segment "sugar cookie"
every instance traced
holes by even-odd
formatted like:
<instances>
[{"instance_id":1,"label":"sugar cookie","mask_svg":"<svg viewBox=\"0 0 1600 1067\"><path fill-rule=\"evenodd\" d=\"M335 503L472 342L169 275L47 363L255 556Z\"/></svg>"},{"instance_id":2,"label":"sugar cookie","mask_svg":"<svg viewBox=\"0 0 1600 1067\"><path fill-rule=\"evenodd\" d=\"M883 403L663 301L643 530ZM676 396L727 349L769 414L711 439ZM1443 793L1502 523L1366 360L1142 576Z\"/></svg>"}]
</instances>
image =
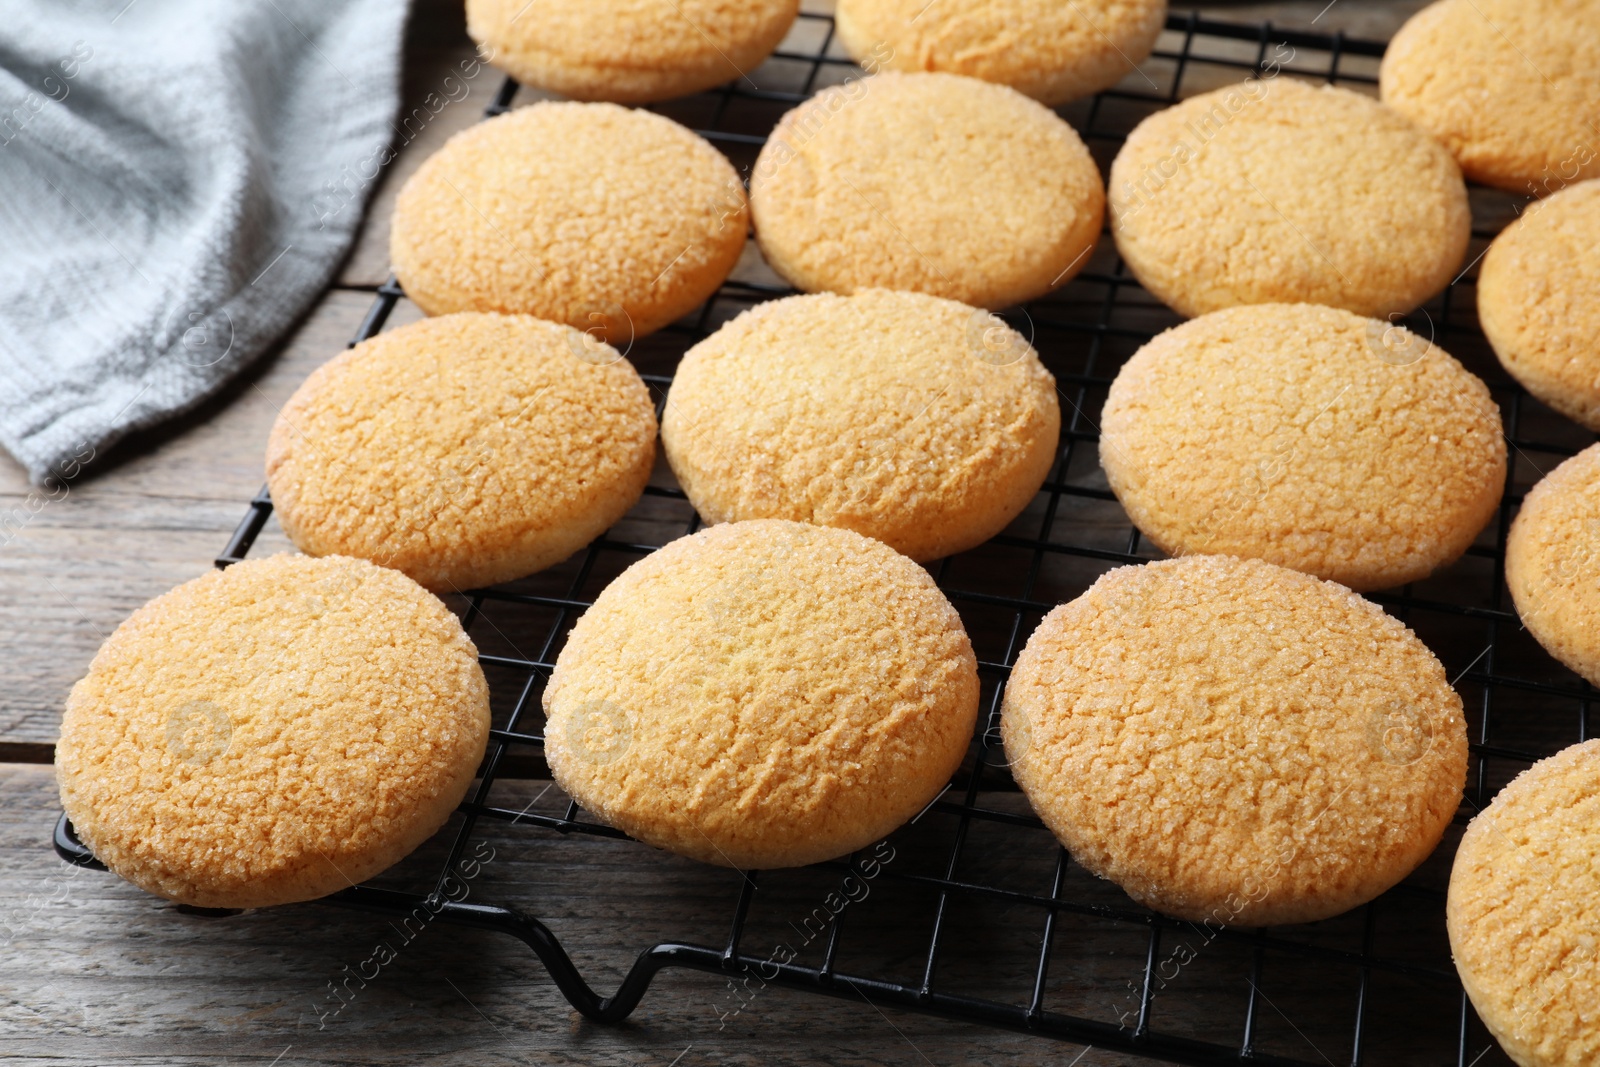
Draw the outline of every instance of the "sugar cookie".
<instances>
[{"instance_id":1,"label":"sugar cookie","mask_svg":"<svg viewBox=\"0 0 1600 1067\"><path fill-rule=\"evenodd\" d=\"M573 629L544 694L547 757L555 779L584 808L638 839L713 864L743 868L788 867L836 857L869 845L914 816L943 789L969 746L978 707L977 663L959 618L924 570L880 543L852 532L777 520L723 524L673 542L629 568L605 589Z\"/></svg>"},{"instance_id":2,"label":"sugar cookie","mask_svg":"<svg viewBox=\"0 0 1600 1067\"><path fill-rule=\"evenodd\" d=\"M1600 892L1600 832L1600 740L1590 740L1542 760L1510 782L1467 828L1454 860L1446 907L1447 926L1458 975L1481 1019L1512 1060L1523 1067L1588 1067L1600 1061L1600 1031L1592 1014L1600 998L1600 943L1595 936L1592 907Z\"/></svg>"},{"instance_id":3,"label":"sugar cookie","mask_svg":"<svg viewBox=\"0 0 1600 1067\"><path fill-rule=\"evenodd\" d=\"M494 63L525 84L581 100L644 103L686 95L737 79L758 67L784 37L799 11L797 0L479 0L467 0L467 32L489 52Z\"/></svg>"},{"instance_id":4,"label":"sugar cookie","mask_svg":"<svg viewBox=\"0 0 1600 1067\"><path fill-rule=\"evenodd\" d=\"M1344 587L1264 562L1220 556L1193 556L1107 572L1081 597L1047 614L1018 659L1004 696L1001 731L1014 776L1045 823L1085 868L1122 886L1135 900L1177 918L1241 927L1302 922L1333 916L1374 898L1407 875L1433 851L1457 809L1466 774L1467 738L1462 706L1437 659L1403 624Z\"/></svg>"},{"instance_id":5,"label":"sugar cookie","mask_svg":"<svg viewBox=\"0 0 1600 1067\"><path fill-rule=\"evenodd\" d=\"M1592 683L1600 685L1600 445L1593 445L1556 467L1529 491L1507 537L1505 557L1505 579L1524 625L1552 656Z\"/></svg>"},{"instance_id":6,"label":"sugar cookie","mask_svg":"<svg viewBox=\"0 0 1600 1067\"><path fill-rule=\"evenodd\" d=\"M709 522L783 518L856 530L920 561L972 548L1002 530L1032 499L1052 466L1061 422L1054 381L1026 340L991 313L925 294L863 288L850 296L818 294L766 302L740 315L688 352L679 367L662 417L662 437L668 460L697 511Z\"/></svg>"},{"instance_id":7,"label":"sugar cookie","mask_svg":"<svg viewBox=\"0 0 1600 1067\"><path fill-rule=\"evenodd\" d=\"M1504 484L1507 456L1498 410L1486 386L1446 353L1404 328L1318 305L1263 304L1211 312L1157 336L1124 365L1110 389L1101 420L1100 457L1111 485L1135 525L1166 554L1219 553L1260 558L1367 591L1418 580L1462 555L1496 512Z\"/></svg>"},{"instance_id":8,"label":"sugar cookie","mask_svg":"<svg viewBox=\"0 0 1600 1067\"><path fill-rule=\"evenodd\" d=\"M1458 270L1468 246L1471 218L1462 174L1446 150L1403 116L1360 94L1331 86L1314 87L1284 76L1248 81L1191 98L1143 120L1130 134L1110 170L1111 227L1119 250L1142 285L1181 314L1192 316L1238 304L1312 302L1378 317L1410 311L1443 288Z\"/></svg>"},{"instance_id":9,"label":"sugar cookie","mask_svg":"<svg viewBox=\"0 0 1600 1067\"><path fill-rule=\"evenodd\" d=\"M1504 367L1539 400L1590 429L1600 429L1600 277L1600 179L1573 185L1530 208L1496 238L1483 258L1478 285L1478 310L1481 326Z\"/></svg>"},{"instance_id":10,"label":"sugar cookie","mask_svg":"<svg viewBox=\"0 0 1600 1067\"><path fill-rule=\"evenodd\" d=\"M1379 87L1383 101L1418 123L1451 151L1469 179L1532 196L1543 196L1577 180L1600 176L1600 8L1590 0L1440 0L1414 15L1391 40L1380 67Z\"/></svg>"},{"instance_id":11,"label":"sugar cookie","mask_svg":"<svg viewBox=\"0 0 1600 1067\"><path fill-rule=\"evenodd\" d=\"M1005 84L1048 105L1055 106L1114 86L1150 54L1165 23L1166 0L936 0L838 0L836 12L836 32L851 57L870 69L943 71Z\"/></svg>"},{"instance_id":12,"label":"sugar cookie","mask_svg":"<svg viewBox=\"0 0 1600 1067\"><path fill-rule=\"evenodd\" d=\"M751 209L762 252L775 270L801 290L848 292L864 287L915 290L986 308L1001 308L1038 297L1061 285L1082 268L1100 233L1105 198L1098 170L1078 134L1054 113L1009 88L958 75L885 73L824 90L781 118L758 159L751 180Z\"/></svg>"},{"instance_id":13,"label":"sugar cookie","mask_svg":"<svg viewBox=\"0 0 1600 1067\"><path fill-rule=\"evenodd\" d=\"M419 321L375 336L316 369L286 403L272 429L266 462L268 484L278 518L296 546L311 555L355 555L401 570L431 590L458 591L518 578L566 559L618 520L639 499L653 466L656 421L649 393L633 369L615 350L570 327L525 316L461 313Z\"/></svg>"},{"instance_id":14,"label":"sugar cookie","mask_svg":"<svg viewBox=\"0 0 1600 1067\"><path fill-rule=\"evenodd\" d=\"M136 610L107 640L69 696L55 757L62 803L80 838L109 869L149 892L199 907L248 908L313 899L369 878L397 862L440 828L463 797L483 756L489 725L488 690L472 643L445 605L400 573L351 558L280 555L240 563L185 583Z\"/></svg>"},{"instance_id":15,"label":"sugar cookie","mask_svg":"<svg viewBox=\"0 0 1600 1067\"><path fill-rule=\"evenodd\" d=\"M391 257L407 296L432 315L465 310L525 313L575 326L620 347L681 317L712 295L737 262L746 240L748 214L744 189L730 162L701 137L660 115L604 103L543 102L513 110L457 133L409 178L398 194L391 229Z\"/></svg>"}]
</instances>

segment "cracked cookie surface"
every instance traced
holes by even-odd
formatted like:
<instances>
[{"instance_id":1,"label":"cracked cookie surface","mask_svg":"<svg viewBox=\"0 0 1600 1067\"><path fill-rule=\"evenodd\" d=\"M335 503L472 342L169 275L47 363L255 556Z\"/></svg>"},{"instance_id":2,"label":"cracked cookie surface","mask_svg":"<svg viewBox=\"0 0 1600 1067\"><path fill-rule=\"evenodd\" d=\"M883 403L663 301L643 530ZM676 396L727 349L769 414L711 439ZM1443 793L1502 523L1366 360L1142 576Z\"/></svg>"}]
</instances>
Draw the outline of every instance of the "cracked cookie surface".
<instances>
[{"instance_id":1,"label":"cracked cookie surface","mask_svg":"<svg viewBox=\"0 0 1600 1067\"><path fill-rule=\"evenodd\" d=\"M469 787L484 752L489 724L488 689L472 643L444 603L398 572L344 556L319 559L285 554L237 563L186 583L138 608L106 641L68 697L56 762L63 806L82 840L113 871L148 892L202 908L251 908L317 898L372 877L408 854L444 824Z\"/></svg>"},{"instance_id":2,"label":"cracked cookie surface","mask_svg":"<svg viewBox=\"0 0 1600 1067\"><path fill-rule=\"evenodd\" d=\"M1149 55L1165 23L1166 0L937 0L838 0L835 30L849 54L865 67L904 71L938 71L966 75L1008 85L1047 105L1056 106L1114 86Z\"/></svg>"},{"instance_id":3,"label":"cracked cookie surface","mask_svg":"<svg viewBox=\"0 0 1600 1067\"><path fill-rule=\"evenodd\" d=\"M1411 311L1451 282L1469 243L1471 216L1461 172L1447 151L1410 120L1369 98L1334 86L1313 87L1285 76L1252 80L1196 96L1144 119L1130 134L1112 165L1109 183L1112 229L1118 249L1142 285L1173 309L1188 317L1239 304L1309 301L1379 318Z\"/></svg>"},{"instance_id":4,"label":"cracked cookie surface","mask_svg":"<svg viewBox=\"0 0 1600 1067\"><path fill-rule=\"evenodd\" d=\"M798 0L533 0L467 0L467 32L487 51L493 63L525 84L579 100L639 104L682 96L739 79L759 66L784 37L799 11Z\"/></svg>"},{"instance_id":5,"label":"cracked cookie surface","mask_svg":"<svg viewBox=\"0 0 1600 1067\"><path fill-rule=\"evenodd\" d=\"M711 295L735 266L746 241L748 211L744 186L727 158L687 128L656 114L607 103L541 102L486 120L454 135L409 178L398 193L389 244L394 267L408 297L433 316L456 311L523 313L570 324L620 348L684 315Z\"/></svg>"},{"instance_id":6,"label":"cracked cookie surface","mask_svg":"<svg viewBox=\"0 0 1600 1067\"><path fill-rule=\"evenodd\" d=\"M270 434L266 463L268 484L278 519L297 547L311 555L345 554L397 568L436 592L461 591L510 580L556 564L598 537L639 499L652 468L657 425L648 389L616 350L575 329L527 316L461 313L421 321L381 333L316 369L283 407Z\"/></svg>"},{"instance_id":7,"label":"cracked cookie surface","mask_svg":"<svg viewBox=\"0 0 1600 1067\"><path fill-rule=\"evenodd\" d=\"M1391 40L1380 66L1379 82L1382 100L1417 123L1447 147L1471 180L1533 196L1543 196L1573 181L1600 176L1600 6L1589 0L1440 0L1412 17Z\"/></svg>"},{"instance_id":8,"label":"cracked cookie surface","mask_svg":"<svg viewBox=\"0 0 1600 1067\"><path fill-rule=\"evenodd\" d=\"M1025 338L989 312L923 294L874 289L847 296L816 294L770 301L745 312L688 351L677 370L662 420L662 446L695 509L710 523L774 517L842 527L876 538L916 560L934 559L973 547L1003 530L1034 497L1054 461L1061 420L1054 380Z\"/></svg>"},{"instance_id":9,"label":"cracked cookie surface","mask_svg":"<svg viewBox=\"0 0 1600 1067\"><path fill-rule=\"evenodd\" d=\"M1109 571L1080 597L1051 611L1029 639L1005 689L1001 730L1013 775L1044 822L1086 869L1115 882L1139 902L1177 918L1243 926L1306 922L1338 914L1377 896L1407 875L1432 852L1457 809L1466 775L1467 739L1462 705L1437 658L1403 624L1345 587L1267 563L1221 556L1193 556Z\"/></svg>"},{"instance_id":10,"label":"cracked cookie surface","mask_svg":"<svg viewBox=\"0 0 1600 1067\"><path fill-rule=\"evenodd\" d=\"M1468 996L1492 1035L1520 1067L1587 1067L1600 1061L1600 1029L1595 1025L1594 1008L1600 1001L1600 939L1591 913L1600 892L1600 838L1600 741L1590 740L1538 762L1511 781L1469 825L1461 841L1451 873L1446 908L1447 926L1456 967Z\"/></svg>"},{"instance_id":11,"label":"cracked cookie surface","mask_svg":"<svg viewBox=\"0 0 1600 1067\"><path fill-rule=\"evenodd\" d=\"M965 755L977 716L978 684L974 654L959 617L924 569L880 543L850 531L775 520L722 524L672 542L630 567L607 587L574 627L545 691L546 755L556 781L589 812L644 842L712 864L746 869L796 866L844 855L882 838L919 812L945 786Z\"/></svg>"},{"instance_id":12,"label":"cracked cookie surface","mask_svg":"<svg viewBox=\"0 0 1600 1067\"><path fill-rule=\"evenodd\" d=\"M1462 555L1494 515L1503 492L1507 455L1499 413L1486 386L1441 349L1406 329L1332 308L1303 305L1246 305L1210 313L1166 331L1141 348L1118 372L1101 415L1100 458L1111 485L1135 525L1167 554L1220 553L1260 558L1367 591L1421 579Z\"/></svg>"},{"instance_id":13,"label":"cracked cookie surface","mask_svg":"<svg viewBox=\"0 0 1600 1067\"><path fill-rule=\"evenodd\" d=\"M783 116L763 148L751 176L751 209L762 253L777 272L801 290L848 293L866 287L914 290L993 310L1021 303L1058 288L1082 268L1099 236L1104 208L1104 187L1093 159L1073 128L1048 109L1005 86L954 74L890 72L827 88Z\"/></svg>"},{"instance_id":14,"label":"cracked cookie surface","mask_svg":"<svg viewBox=\"0 0 1600 1067\"><path fill-rule=\"evenodd\" d=\"M1567 187L1528 209L1496 237L1483 259L1478 281L1477 300L1480 323L1503 366L1540 401L1591 430L1600 430L1600 288L1600 189L1600 178Z\"/></svg>"}]
</instances>

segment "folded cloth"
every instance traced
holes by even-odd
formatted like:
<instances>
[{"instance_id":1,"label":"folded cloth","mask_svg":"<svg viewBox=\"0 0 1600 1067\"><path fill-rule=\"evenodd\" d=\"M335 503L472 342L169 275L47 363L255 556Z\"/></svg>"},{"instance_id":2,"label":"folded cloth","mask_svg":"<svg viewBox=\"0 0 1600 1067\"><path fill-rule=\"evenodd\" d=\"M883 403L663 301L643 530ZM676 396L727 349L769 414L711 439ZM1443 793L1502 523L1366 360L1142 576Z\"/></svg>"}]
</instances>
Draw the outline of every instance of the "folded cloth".
<instances>
[{"instance_id":1,"label":"folded cloth","mask_svg":"<svg viewBox=\"0 0 1600 1067\"><path fill-rule=\"evenodd\" d=\"M350 247L367 190L388 157L398 96L405 0L79 0L0 0L0 256L0 442L24 465L36 485L71 478L121 436L193 407L255 359L309 309Z\"/></svg>"}]
</instances>

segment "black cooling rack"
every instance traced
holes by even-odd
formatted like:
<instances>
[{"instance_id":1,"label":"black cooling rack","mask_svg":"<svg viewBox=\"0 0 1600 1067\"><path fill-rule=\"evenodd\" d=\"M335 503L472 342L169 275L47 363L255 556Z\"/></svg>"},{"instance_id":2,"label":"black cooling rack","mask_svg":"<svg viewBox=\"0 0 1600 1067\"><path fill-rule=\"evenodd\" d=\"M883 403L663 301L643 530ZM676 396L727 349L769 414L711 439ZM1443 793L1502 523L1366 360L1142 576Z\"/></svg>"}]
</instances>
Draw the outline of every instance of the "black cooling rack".
<instances>
[{"instance_id":1,"label":"black cooling rack","mask_svg":"<svg viewBox=\"0 0 1600 1067\"><path fill-rule=\"evenodd\" d=\"M898 913L901 948L880 967L854 964L888 928L840 913L810 955L779 963L751 942L752 910L802 872L726 873L734 905L722 943L663 942L644 948L610 997L595 993L551 928L521 909L443 899L444 879L480 837L530 851L552 836L622 838L576 808L515 811L500 789L514 775L545 777L538 695L569 628L611 576L666 541L698 529L699 521L668 474L659 472L636 511L573 560L529 580L466 594L462 613L496 693L495 724L480 784L465 803L443 867L403 889L359 885L324 901L399 918L427 905L441 922L508 933L531 946L572 1006L594 1021L617 1022L633 1012L659 971L683 968L979 1023L1186 1064L1504 1064L1456 981L1443 932L1443 886L1461 827L1507 780L1533 761L1590 735L1591 689L1539 651L1511 611L1501 572L1505 532L1523 491L1552 465L1594 439L1527 398L1498 368L1475 321L1473 266L1407 324L1437 341L1490 383L1504 414L1513 459L1499 516L1460 563L1426 581L1376 598L1439 653L1468 706L1473 761L1462 810L1437 855L1409 880L1350 915L1300 927L1210 930L1150 913L1076 866L1020 800L997 747L998 700L1011 662L1042 614L1113 566L1156 558L1116 504L1095 459L1097 411L1121 362L1154 334L1179 321L1131 280L1106 236L1083 273L1058 293L1004 316L1031 338L1060 385L1065 414L1060 459L1033 505L999 538L935 566L935 578L961 612L979 653L986 717L962 771L918 821L889 840L908 860L881 865L872 851L808 871L871 880L880 914ZM1116 89L1062 109L1093 150L1103 172L1133 124L1185 96L1246 77L1300 77L1372 89L1384 44L1171 15L1156 53ZM804 14L784 48L756 72L719 90L657 107L719 145L746 174L776 117L819 88L861 74L837 49L831 18ZM759 280L730 281L694 316L634 345L628 354L661 401L681 353L742 309L791 291ZM1520 204L1506 196L1474 188L1474 257ZM244 558L272 512L263 489L216 563L220 568ZM404 294L392 279L381 287L352 344L379 333ZM68 862L99 868L62 816L54 846ZM508 110L520 88L507 79L487 113ZM486 612L521 611L513 640ZM1003 952L993 915L1016 942Z\"/></svg>"}]
</instances>

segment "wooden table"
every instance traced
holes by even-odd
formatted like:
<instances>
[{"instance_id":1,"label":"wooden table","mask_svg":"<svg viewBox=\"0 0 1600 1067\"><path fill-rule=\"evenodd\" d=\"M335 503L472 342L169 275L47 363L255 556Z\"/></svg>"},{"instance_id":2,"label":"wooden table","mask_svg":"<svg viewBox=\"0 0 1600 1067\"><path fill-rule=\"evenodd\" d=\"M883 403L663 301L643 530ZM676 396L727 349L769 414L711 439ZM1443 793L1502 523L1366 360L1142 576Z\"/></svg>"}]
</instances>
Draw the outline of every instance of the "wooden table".
<instances>
[{"instance_id":1,"label":"wooden table","mask_svg":"<svg viewBox=\"0 0 1600 1067\"><path fill-rule=\"evenodd\" d=\"M656 986L626 1026L590 1025L569 1008L525 947L501 936L430 929L335 1017L327 1017L327 986L388 934L379 918L313 904L219 920L190 916L107 875L68 869L48 849L48 831L58 809L50 763L64 694L112 627L144 601L208 569L262 480L262 452L275 412L311 370L346 346L387 272L387 222L399 184L451 134L477 121L500 77L486 67L462 98L430 116L381 179L359 240L335 285L274 353L196 413L98 457L65 497L45 505L0 553L0 790L0 940L0 1058L43 1063L303 1063L864 1064L1132 1063L1142 1061L1063 1045L892 1010L772 991L727 1023L724 980L675 972ZM497 886L530 895L530 906L578 944L580 964L608 989L663 916L715 942L726 906L727 877L631 846L559 841L534 856L506 857L493 871ZM1210 4L1197 8L1213 17L1386 39L1423 0L1305 0L1301 2ZM405 85L408 114L471 52L458 4L421 3L408 34ZM21 468L0 455L0 511L22 505L28 490ZM273 522L259 541L255 556L290 547ZM656 889L648 900L617 890L646 873ZM1120 980L1086 966L1083 982L1113 990ZM740 270L769 278L752 245ZM416 308L402 302L394 322L417 317ZM607 913L622 917L599 925L585 918ZM521 783L532 800L546 783Z\"/></svg>"}]
</instances>

